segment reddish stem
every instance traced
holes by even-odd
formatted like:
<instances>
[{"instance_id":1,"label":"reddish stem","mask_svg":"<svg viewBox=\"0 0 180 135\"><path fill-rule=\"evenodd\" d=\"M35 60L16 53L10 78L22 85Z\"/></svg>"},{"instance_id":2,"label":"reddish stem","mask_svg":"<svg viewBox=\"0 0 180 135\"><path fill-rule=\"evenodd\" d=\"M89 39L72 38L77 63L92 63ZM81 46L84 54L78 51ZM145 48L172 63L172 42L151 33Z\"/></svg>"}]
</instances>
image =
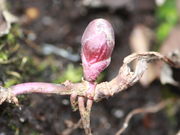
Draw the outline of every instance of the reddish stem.
<instances>
[{"instance_id":1,"label":"reddish stem","mask_svg":"<svg viewBox=\"0 0 180 135\"><path fill-rule=\"evenodd\" d=\"M27 83L24 83L15 85L10 88L14 91L11 92L16 96L17 95L29 93L61 93L59 92L63 91L61 92L66 91L68 90L66 86L62 84L53 84L49 83L37 82L31 82Z\"/></svg>"},{"instance_id":2,"label":"reddish stem","mask_svg":"<svg viewBox=\"0 0 180 135\"><path fill-rule=\"evenodd\" d=\"M93 100L95 92L96 84L95 82L88 82L88 88L86 92L86 96L88 99L92 99Z\"/></svg>"}]
</instances>

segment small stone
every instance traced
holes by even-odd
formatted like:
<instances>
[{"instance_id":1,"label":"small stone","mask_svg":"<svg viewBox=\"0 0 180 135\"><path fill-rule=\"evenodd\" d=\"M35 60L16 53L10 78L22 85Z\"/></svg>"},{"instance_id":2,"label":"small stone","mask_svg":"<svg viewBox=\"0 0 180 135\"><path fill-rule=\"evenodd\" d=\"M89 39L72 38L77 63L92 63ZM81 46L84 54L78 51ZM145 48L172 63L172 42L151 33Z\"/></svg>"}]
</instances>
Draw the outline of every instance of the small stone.
<instances>
[{"instance_id":1,"label":"small stone","mask_svg":"<svg viewBox=\"0 0 180 135\"><path fill-rule=\"evenodd\" d=\"M63 99L62 102L63 105L69 105L70 103L68 99Z\"/></svg>"},{"instance_id":2,"label":"small stone","mask_svg":"<svg viewBox=\"0 0 180 135\"><path fill-rule=\"evenodd\" d=\"M117 118L122 118L124 116L124 112L120 109L117 109L112 111L113 115Z\"/></svg>"},{"instance_id":3,"label":"small stone","mask_svg":"<svg viewBox=\"0 0 180 135\"><path fill-rule=\"evenodd\" d=\"M0 132L0 135L7 135L3 132Z\"/></svg>"},{"instance_id":4,"label":"small stone","mask_svg":"<svg viewBox=\"0 0 180 135\"><path fill-rule=\"evenodd\" d=\"M27 35L29 40L33 40L32 41L36 40L37 37L35 33L32 32Z\"/></svg>"},{"instance_id":5,"label":"small stone","mask_svg":"<svg viewBox=\"0 0 180 135\"><path fill-rule=\"evenodd\" d=\"M22 116L19 120L21 121L19 122L23 122L21 123L25 122L25 120Z\"/></svg>"}]
</instances>

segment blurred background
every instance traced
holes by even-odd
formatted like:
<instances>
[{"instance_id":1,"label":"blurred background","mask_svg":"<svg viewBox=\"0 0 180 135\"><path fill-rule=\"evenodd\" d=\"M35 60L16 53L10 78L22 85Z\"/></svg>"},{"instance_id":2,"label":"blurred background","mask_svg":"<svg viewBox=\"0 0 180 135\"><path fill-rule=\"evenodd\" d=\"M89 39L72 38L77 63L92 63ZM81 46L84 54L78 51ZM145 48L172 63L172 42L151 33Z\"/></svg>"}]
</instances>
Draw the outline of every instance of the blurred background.
<instances>
[{"instance_id":1,"label":"blurred background","mask_svg":"<svg viewBox=\"0 0 180 135\"><path fill-rule=\"evenodd\" d=\"M7 87L19 83L31 81L38 81L60 83L70 79L73 82L80 82L83 77L80 57L81 39L84 30L90 21L96 18L105 18L111 23L114 29L116 42L110 66L98 77L98 82L110 80L115 77L122 63L123 58L134 52L157 51L172 59L176 62L180 63L180 28L179 24L180 6L180 0L0 0L0 82L2 86ZM143 76L140 82L128 89L108 99L95 104L93 107L91 117L91 125L94 135L110 135L115 134L120 127L127 113L136 108L157 103L171 97L175 98L179 98L180 94L179 81L180 83L180 70L169 67L168 65L157 62L149 65L149 69ZM5 103L0 106L0 135L61 135L64 130L74 123L78 121L80 117L78 112L73 112L70 105L68 96L29 94L31 95L24 95L19 97L21 109L11 104ZM129 126L123 135L176 135L180 127L180 103L177 102L154 114L136 115L131 121ZM83 129L77 129L71 134L76 135L84 134Z\"/></svg>"}]
</instances>

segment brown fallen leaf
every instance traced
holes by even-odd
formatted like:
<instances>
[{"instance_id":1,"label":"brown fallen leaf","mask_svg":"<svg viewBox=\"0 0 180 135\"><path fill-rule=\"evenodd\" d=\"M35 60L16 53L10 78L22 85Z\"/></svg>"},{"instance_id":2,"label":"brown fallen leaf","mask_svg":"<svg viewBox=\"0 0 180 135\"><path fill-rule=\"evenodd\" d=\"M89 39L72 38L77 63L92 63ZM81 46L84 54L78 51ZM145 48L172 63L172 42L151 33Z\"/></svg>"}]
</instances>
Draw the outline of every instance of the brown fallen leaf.
<instances>
[{"instance_id":1,"label":"brown fallen leaf","mask_svg":"<svg viewBox=\"0 0 180 135\"><path fill-rule=\"evenodd\" d=\"M180 26L176 26L171 32L166 40L163 44L160 49L160 53L161 53L169 58L175 63L180 64L180 37L179 39L180 33ZM174 80L173 76L173 72L170 66L166 64L162 64L162 62L160 65L161 69L159 70L161 70L159 75L161 83L164 84L171 84L176 86L180 84L178 82Z\"/></svg>"},{"instance_id":2,"label":"brown fallen leaf","mask_svg":"<svg viewBox=\"0 0 180 135\"><path fill-rule=\"evenodd\" d=\"M11 24L18 21L18 18L10 13L7 9L6 5L6 1L4 0L0 0L0 37L4 35L9 33L11 26Z\"/></svg>"},{"instance_id":3,"label":"brown fallen leaf","mask_svg":"<svg viewBox=\"0 0 180 135\"><path fill-rule=\"evenodd\" d=\"M3 12L0 12L0 37L8 33L9 33L10 25L10 23L7 23L7 22L3 14Z\"/></svg>"},{"instance_id":4,"label":"brown fallen leaf","mask_svg":"<svg viewBox=\"0 0 180 135\"><path fill-rule=\"evenodd\" d=\"M136 26L135 26L130 36L130 47L133 53L141 53L149 51L151 46L151 42L154 36L152 30L149 28L143 25L138 25ZM145 72L143 76L140 80L140 83L144 86L148 86L157 76L156 70L157 71L154 67L155 67L155 66L154 62L153 64L149 64L147 71ZM134 65L132 66L135 66L135 62Z\"/></svg>"}]
</instances>

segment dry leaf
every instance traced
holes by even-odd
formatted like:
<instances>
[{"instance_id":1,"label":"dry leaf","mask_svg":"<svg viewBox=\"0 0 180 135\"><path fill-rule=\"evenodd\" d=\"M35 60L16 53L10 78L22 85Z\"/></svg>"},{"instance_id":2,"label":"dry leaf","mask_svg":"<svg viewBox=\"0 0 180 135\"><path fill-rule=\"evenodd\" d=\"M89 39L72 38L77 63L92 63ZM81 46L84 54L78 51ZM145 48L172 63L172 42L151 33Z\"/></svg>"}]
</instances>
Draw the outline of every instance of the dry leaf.
<instances>
[{"instance_id":1,"label":"dry leaf","mask_svg":"<svg viewBox=\"0 0 180 135\"><path fill-rule=\"evenodd\" d=\"M168 83L173 85L178 86L178 83L174 80L172 76L173 76L173 72L170 66L166 64L163 64L163 66L161 70L160 76L160 80L162 84L164 84Z\"/></svg>"},{"instance_id":2,"label":"dry leaf","mask_svg":"<svg viewBox=\"0 0 180 135\"><path fill-rule=\"evenodd\" d=\"M146 52L150 50L151 42L153 38L153 34L152 30L147 27L143 25L139 25L135 26L130 36L130 47L133 53L141 53ZM155 66L154 62L153 64L149 64L147 71L146 71L141 79L140 78L140 83L144 86L148 86L157 76L157 75L156 71L154 67L155 67Z\"/></svg>"},{"instance_id":3,"label":"dry leaf","mask_svg":"<svg viewBox=\"0 0 180 135\"><path fill-rule=\"evenodd\" d=\"M6 5L6 1L4 0L0 0L0 37L6 34L8 34L11 27L11 23L17 22L18 20L18 18L11 14L7 9Z\"/></svg>"},{"instance_id":4,"label":"dry leaf","mask_svg":"<svg viewBox=\"0 0 180 135\"><path fill-rule=\"evenodd\" d=\"M164 55L171 59L174 63L180 64L180 37L179 39L180 33L180 26L178 26L174 28L171 32L167 39L163 44L160 49L160 52ZM160 79L163 84L168 84L177 85L175 86L179 85L178 82L176 82L173 78L173 72L170 66L165 64L163 64L159 66L161 66L161 68Z\"/></svg>"},{"instance_id":5,"label":"dry leaf","mask_svg":"<svg viewBox=\"0 0 180 135\"><path fill-rule=\"evenodd\" d=\"M9 33L10 25L11 24L7 22L3 14L3 12L0 12L0 37L8 33Z\"/></svg>"}]
</instances>

